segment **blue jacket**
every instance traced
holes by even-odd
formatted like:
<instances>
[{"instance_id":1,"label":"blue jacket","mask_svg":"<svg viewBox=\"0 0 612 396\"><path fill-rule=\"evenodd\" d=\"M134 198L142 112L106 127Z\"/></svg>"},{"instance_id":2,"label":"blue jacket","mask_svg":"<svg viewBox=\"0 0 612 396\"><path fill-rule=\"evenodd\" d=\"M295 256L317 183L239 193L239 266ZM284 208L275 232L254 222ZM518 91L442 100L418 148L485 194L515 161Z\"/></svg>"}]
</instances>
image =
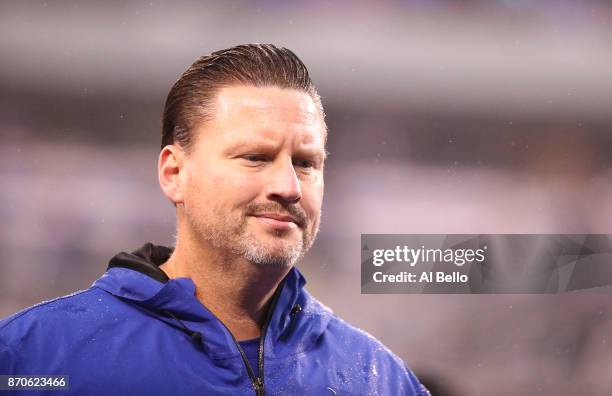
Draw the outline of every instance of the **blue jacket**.
<instances>
[{"instance_id":1,"label":"blue jacket","mask_svg":"<svg viewBox=\"0 0 612 396\"><path fill-rule=\"evenodd\" d=\"M106 273L88 289L31 307L0 322L0 374L69 375L69 392L57 391L57 395L256 395L428 395L427 391L403 362L373 337L338 318L304 289L305 280L296 268L292 269L274 295L267 323L262 330L259 369L251 367L242 349L224 325L195 298L195 284L188 278L168 279L158 266L170 256L171 249L147 244L133 254L121 253L113 258ZM45 391L40 394L49 395L55 392ZM10 390L9 395L20 394Z\"/></svg>"}]
</instances>

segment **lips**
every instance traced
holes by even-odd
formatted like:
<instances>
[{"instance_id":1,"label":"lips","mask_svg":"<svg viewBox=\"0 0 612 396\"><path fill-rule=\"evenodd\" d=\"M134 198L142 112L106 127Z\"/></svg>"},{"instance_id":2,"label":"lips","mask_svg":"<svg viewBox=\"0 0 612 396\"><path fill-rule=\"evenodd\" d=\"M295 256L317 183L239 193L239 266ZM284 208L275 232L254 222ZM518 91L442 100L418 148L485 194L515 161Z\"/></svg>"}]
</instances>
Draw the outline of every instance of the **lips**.
<instances>
[{"instance_id":1,"label":"lips","mask_svg":"<svg viewBox=\"0 0 612 396\"><path fill-rule=\"evenodd\" d=\"M260 214L257 214L253 216L258 217L270 218L276 220L288 222L293 222L297 224L298 224L298 221L293 217L288 215L284 215L272 213L264 213Z\"/></svg>"},{"instance_id":2,"label":"lips","mask_svg":"<svg viewBox=\"0 0 612 396\"><path fill-rule=\"evenodd\" d=\"M261 220L270 219L276 221L289 223L290 222L295 224L299 226L301 226L301 222L294 217L290 215L281 214L275 213L259 213L252 216L257 217L263 219Z\"/></svg>"}]
</instances>

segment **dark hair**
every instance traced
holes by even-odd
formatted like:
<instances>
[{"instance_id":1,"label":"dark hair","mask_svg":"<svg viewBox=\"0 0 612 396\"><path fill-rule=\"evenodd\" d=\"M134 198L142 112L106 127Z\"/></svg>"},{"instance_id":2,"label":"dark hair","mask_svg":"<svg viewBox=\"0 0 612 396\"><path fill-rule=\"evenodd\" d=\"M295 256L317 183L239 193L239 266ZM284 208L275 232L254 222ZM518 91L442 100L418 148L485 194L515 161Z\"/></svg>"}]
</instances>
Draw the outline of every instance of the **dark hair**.
<instances>
[{"instance_id":1,"label":"dark hair","mask_svg":"<svg viewBox=\"0 0 612 396\"><path fill-rule=\"evenodd\" d=\"M162 147L176 142L188 151L193 140L191 130L198 124L213 117L213 106L217 91L222 87L238 84L252 85L256 87L273 86L298 90L309 94L319 109L322 122L325 129L324 113L320 98L309 76L307 68L297 56L289 49L277 47L271 44L245 44L222 50L200 57L181 75L168 94L163 114Z\"/></svg>"}]
</instances>

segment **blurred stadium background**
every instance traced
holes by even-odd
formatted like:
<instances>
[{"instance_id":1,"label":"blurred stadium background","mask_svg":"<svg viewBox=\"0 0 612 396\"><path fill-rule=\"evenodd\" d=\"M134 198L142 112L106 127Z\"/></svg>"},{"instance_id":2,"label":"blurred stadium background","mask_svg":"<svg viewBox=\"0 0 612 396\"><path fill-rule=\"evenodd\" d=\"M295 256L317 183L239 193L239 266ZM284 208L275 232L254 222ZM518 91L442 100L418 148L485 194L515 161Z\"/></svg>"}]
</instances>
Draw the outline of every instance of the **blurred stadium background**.
<instances>
[{"instance_id":1,"label":"blurred stadium background","mask_svg":"<svg viewBox=\"0 0 612 396\"><path fill-rule=\"evenodd\" d=\"M156 161L160 138L160 116L166 93L180 73L199 55L244 42L270 42L293 49L308 66L323 98L330 128L323 222L319 240L300 268L309 278L309 289L340 316L374 334L402 357L437 395L612 395L612 307L609 294L575 293L556 295L360 295L360 233L612 233L612 4L605 1L479 1L285 2L268 0L249 2L148 2L0 1L0 170L2 185L0 196L0 318L40 301L88 287L105 269L107 260L118 251L134 249L146 241L173 244L174 208L163 199L156 180Z\"/></svg>"}]
</instances>

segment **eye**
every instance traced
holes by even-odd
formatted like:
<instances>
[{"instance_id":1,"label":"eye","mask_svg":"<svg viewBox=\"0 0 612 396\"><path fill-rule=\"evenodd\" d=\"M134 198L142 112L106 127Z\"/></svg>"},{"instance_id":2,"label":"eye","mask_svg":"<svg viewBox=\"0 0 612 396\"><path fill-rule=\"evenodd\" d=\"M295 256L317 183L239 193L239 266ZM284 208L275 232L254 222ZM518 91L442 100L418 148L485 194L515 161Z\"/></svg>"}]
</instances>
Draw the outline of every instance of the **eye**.
<instances>
[{"instance_id":1,"label":"eye","mask_svg":"<svg viewBox=\"0 0 612 396\"><path fill-rule=\"evenodd\" d=\"M263 162L267 161L267 157L265 155L259 154L245 154L247 155L243 155L242 158L250 162Z\"/></svg>"},{"instance_id":2,"label":"eye","mask_svg":"<svg viewBox=\"0 0 612 396\"><path fill-rule=\"evenodd\" d=\"M294 165L299 167L309 169L307 168L312 168L314 167L314 163L313 161L305 160L296 160L295 162L294 160Z\"/></svg>"}]
</instances>

